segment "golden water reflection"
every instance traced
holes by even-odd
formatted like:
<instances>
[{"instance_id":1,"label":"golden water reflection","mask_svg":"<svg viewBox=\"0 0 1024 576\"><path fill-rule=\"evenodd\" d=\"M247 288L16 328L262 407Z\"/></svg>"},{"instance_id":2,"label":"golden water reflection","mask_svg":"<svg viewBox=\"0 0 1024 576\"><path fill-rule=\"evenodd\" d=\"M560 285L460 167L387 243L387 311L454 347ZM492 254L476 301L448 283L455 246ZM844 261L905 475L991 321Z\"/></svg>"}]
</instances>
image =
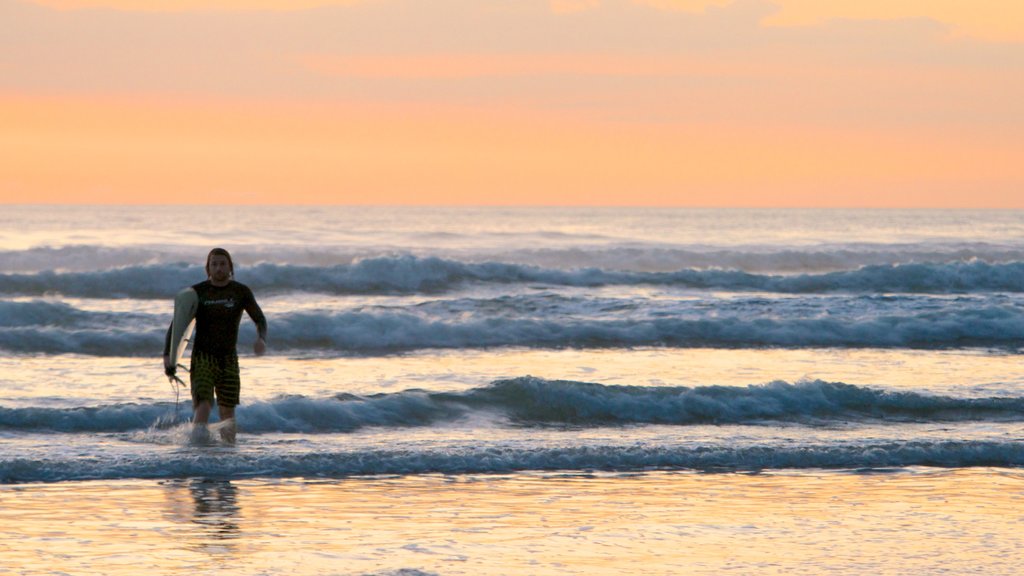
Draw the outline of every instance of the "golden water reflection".
<instances>
[{"instance_id":1,"label":"golden water reflection","mask_svg":"<svg viewBox=\"0 0 1024 576\"><path fill-rule=\"evenodd\" d=\"M185 533L182 535L189 549L201 553L230 555L237 551L236 541L242 537L241 523L243 522L239 500L239 489L229 480L221 479L194 478L174 480L163 483L168 504L168 517L177 523Z\"/></svg>"},{"instance_id":2,"label":"golden water reflection","mask_svg":"<svg viewBox=\"0 0 1024 576\"><path fill-rule=\"evenodd\" d=\"M717 574L727 571L745 574L889 574L952 573L1017 574L1024 557L1024 475L1016 469L915 469L884 473L784 472L757 474L703 474L687 472L653 472L638 474L519 474L496 476L425 476L336 480L202 480L91 482L0 487L0 573L47 574L164 575L226 569L235 574L378 574L410 569L437 575L576 574Z\"/></svg>"}]
</instances>

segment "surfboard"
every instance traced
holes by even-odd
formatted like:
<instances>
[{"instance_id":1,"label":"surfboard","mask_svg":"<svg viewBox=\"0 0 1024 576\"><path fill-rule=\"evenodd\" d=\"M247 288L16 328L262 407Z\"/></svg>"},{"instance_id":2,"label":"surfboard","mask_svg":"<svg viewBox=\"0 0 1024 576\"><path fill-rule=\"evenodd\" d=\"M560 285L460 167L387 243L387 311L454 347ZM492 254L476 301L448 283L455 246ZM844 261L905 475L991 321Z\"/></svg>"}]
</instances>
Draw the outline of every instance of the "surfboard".
<instances>
[{"instance_id":1,"label":"surfboard","mask_svg":"<svg viewBox=\"0 0 1024 576\"><path fill-rule=\"evenodd\" d=\"M190 287L183 290L175 296L174 314L171 331L171 344L169 357L174 366L179 366L189 341L191 340L195 324L195 319L198 307L198 296L194 289Z\"/></svg>"}]
</instances>

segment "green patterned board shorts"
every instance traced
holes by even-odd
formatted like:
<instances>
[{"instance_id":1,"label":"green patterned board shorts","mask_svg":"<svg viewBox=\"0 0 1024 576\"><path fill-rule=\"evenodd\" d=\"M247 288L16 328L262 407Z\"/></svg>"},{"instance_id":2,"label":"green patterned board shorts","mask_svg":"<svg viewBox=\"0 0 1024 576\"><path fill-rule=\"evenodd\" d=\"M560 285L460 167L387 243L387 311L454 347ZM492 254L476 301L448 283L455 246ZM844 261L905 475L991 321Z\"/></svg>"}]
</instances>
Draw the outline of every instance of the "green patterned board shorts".
<instances>
[{"instance_id":1,"label":"green patterned board shorts","mask_svg":"<svg viewBox=\"0 0 1024 576\"><path fill-rule=\"evenodd\" d=\"M218 405L228 407L233 407L239 404L240 388L240 374L237 354L225 356L203 354L194 352L191 357L190 378L192 399L195 405L206 399L212 404L215 398Z\"/></svg>"}]
</instances>

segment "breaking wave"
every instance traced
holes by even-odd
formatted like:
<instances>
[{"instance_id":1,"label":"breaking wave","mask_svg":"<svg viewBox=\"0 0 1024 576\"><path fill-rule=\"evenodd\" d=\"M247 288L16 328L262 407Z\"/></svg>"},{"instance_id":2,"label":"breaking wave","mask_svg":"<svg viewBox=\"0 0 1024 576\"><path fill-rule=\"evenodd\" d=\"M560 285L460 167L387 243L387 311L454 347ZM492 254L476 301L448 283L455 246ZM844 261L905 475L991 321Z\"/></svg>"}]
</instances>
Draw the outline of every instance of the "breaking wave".
<instances>
[{"instance_id":1,"label":"breaking wave","mask_svg":"<svg viewBox=\"0 0 1024 576\"><path fill-rule=\"evenodd\" d=\"M976 242L879 243L861 242L794 247L764 246L665 245L632 241L617 245L551 246L549 242L564 239L564 235L544 238L543 247L528 248L460 250L459 257L471 262L497 261L559 269L586 267L599 269L662 272L684 269L732 269L758 273L815 273L857 269L863 266L908 264L926 262L942 263L980 261L995 263L1024 262L1024 251L1019 246ZM30 273L46 270L85 272L122 267L164 265L202 260L204 249L186 245L115 246L81 244L57 246L40 246L19 250L0 250L0 271ZM247 245L238 251L245 269L251 263L283 264L312 267L327 267L350 264L360 259L392 256L397 253L424 256L420 253L396 246L392 249L346 246L287 245ZM433 256L448 257L443 247L433 247ZM466 243L473 244L473 238L465 236ZM430 238L422 238L428 245Z\"/></svg>"},{"instance_id":2,"label":"breaking wave","mask_svg":"<svg viewBox=\"0 0 1024 576\"><path fill-rule=\"evenodd\" d=\"M711 310L705 316L672 312L638 317L608 313L609 318L578 316L564 310L555 315L543 309L507 317L485 308L426 317L413 308L301 312L273 316L269 341L275 352L323 355L378 355L426 349L474 349L508 347L553 348L615 348L640 346L749 348L754 347L823 347L947 349L971 347L1017 348L1024 339L1024 309L1010 304L999 305L972 303L970 307L952 308L921 306L905 309L886 307L837 313L815 310L799 315L773 316L771 302L748 312ZM168 316L79 311L60 303L32 302L0 304L0 350L16 353L83 354L102 356L158 356L163 346ZM240 348L244 350L254 334L251 323L242 325Z\"/></svg>"},{"instance_id":3,"label":"breaking wave","mask_svg":"<svg viewBox=\"0 0 1024 576\"><path fill-rule=\"evenodd\" d=\"M353 476L432 473L449 474L507 473L521 471L624 472L658 470L688 470L721 471L781 469L870 469L921 466L954 468L980 466L1012 467L1024 465L1024 443L980 441L910 441L860 444L785 446L709 446L700 448L669 446L612 446L594 445L530 448L488 445L441 449L379 449L355 452L340 450L297 453L199 451L179 451L172 453L144 453L118 458L81 458L49 456L0 460L0 483L52 482L101 479L208 478L340 478Z\"/></svg>"},{"instance_id":4,"label":"breaking wave","mask_svg":"<svg viewBox=\"0 0 1024 576\"><path fill-rule=\"evenodd\" d=\"M433 257L398 256L361 259L350 264L323 267L274 264L261 264L240 270L238 279L260 293L308 292L340 295L442 293L470 283L521 284L580 287L623 285L656 285L703 290L768 292L794 294L843 292L947 294L977 292L1024 292L1024 262L990 263L981 261L869 265L853 270L797 275L759 274L724 268L693 268L667 272L637 272L597 268L560 269L498 262L472 263ZM61 272L49 271L27 274L0 274L0 294L30 296L53 294L69 297L154 299L172 297L182 287L204 280L203 267L183 264L153 264L89 272Z\"/></svg>"},{"instance_id":5,"label":"breaking wave","mask_svg":"<svg viewBox=\"0 0 1024 576\"><path fill-rule=\"evenodd\" d=\"M458 421L470 416L489 416L517 426L547 425L598 426L644 424L687 425L706 424L731 425L769 422L820 423L832 420L965 421L989 420L1004 421L1024 419L1024 398L959 398L883 390L820 380L792 383L780 381L744 387L709 386L691 387L610 386L593 383L522 377L496 381L490 385L461 392L430 392L415 390L365 396L343 395L333 398L288 397L242 404L235 413L247 433L345 433L368 427L418 427ZM175 415L173 403L158 403L69 408L0 408L0 430L109 433L140 430L187 418L185 406Z\"/></svg>"}]
</instances>

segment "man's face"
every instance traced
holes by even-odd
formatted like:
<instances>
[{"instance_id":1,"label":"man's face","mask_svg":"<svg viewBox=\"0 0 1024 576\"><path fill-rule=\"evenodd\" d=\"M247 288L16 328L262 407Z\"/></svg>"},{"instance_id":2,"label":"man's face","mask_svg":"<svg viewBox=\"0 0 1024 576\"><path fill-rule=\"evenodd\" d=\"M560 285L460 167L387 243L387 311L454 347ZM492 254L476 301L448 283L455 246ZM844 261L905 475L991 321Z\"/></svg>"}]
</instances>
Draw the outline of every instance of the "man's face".
<instances>
[{"instance_id":1,"label":"man's face","mask_svg":"<svg viewBox=\"0 0 1024 576\"><path fill-rule=\"evenodd\" d=\"M230 264L226 256L219 255L215 255L210 258L208 266L208 274L211 280L218 283L225 282L230 278Z\"/></svg>"}]
</instances>

